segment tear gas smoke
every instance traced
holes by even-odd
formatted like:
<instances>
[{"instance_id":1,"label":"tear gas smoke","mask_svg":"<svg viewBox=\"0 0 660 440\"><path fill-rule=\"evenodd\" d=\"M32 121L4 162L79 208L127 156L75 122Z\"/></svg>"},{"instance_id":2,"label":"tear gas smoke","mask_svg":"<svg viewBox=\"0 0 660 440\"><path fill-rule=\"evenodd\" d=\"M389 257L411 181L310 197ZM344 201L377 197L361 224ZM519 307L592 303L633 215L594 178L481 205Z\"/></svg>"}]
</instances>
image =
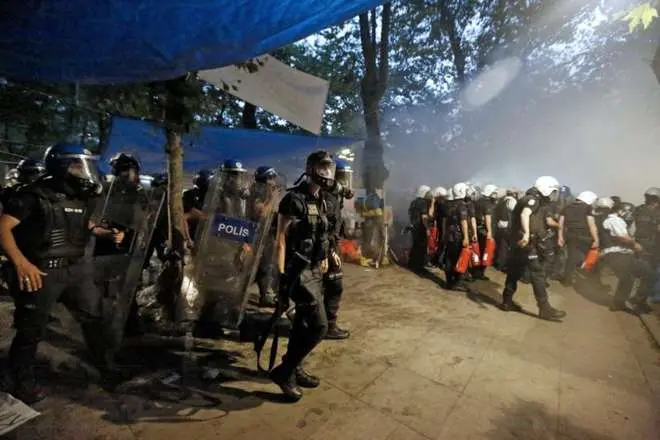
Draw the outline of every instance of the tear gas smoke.
<instances>
[{"instance_id":1,"label":"tear gas smoke","mask_svg":"<svg viewBox=\"0 0 660 440\"><path fill-rule=\"evenodd\" d=\"M574 32L562 40L547 40L542 49L534 49L521 58L505 57L478 76L460 93L460 106L449 97L435 107L412 107L385 115L384 122L396 121L398 127L388 129L386 157L391 173L387 187L401 189L411 196L418 185L447 185L466 180L527 189L539 175L551 175L577 192L589 189L600 195L617 195L636 203L641 201L643 192L649 186L660 186L658 173L660 128L660 88L649 65L658 44L646 35L634 34L626 37L625 24L597 10L580 22L572 21Z\"/></svg>"}]
</instances>

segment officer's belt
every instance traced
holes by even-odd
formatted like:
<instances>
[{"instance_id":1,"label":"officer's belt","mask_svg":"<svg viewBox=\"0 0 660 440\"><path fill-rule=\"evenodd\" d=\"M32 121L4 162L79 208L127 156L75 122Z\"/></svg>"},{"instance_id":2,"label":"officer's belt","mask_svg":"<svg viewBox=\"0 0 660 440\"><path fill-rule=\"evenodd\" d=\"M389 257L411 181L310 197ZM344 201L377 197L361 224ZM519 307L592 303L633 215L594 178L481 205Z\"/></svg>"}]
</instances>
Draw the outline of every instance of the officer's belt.
<instances>
[{"instance_id":1,"label":"officer's belt","mask_svg":"<svg viewBox=\"0 0 660 440\"><path fill-rule=\"evenodd\" d=\"M66 268L74 265L80 262L85 256L81 256L79 257L58 257L46 258L41 261L41 266L44 270L51 269L57 269Z\"/></svg>"}]
</instances>

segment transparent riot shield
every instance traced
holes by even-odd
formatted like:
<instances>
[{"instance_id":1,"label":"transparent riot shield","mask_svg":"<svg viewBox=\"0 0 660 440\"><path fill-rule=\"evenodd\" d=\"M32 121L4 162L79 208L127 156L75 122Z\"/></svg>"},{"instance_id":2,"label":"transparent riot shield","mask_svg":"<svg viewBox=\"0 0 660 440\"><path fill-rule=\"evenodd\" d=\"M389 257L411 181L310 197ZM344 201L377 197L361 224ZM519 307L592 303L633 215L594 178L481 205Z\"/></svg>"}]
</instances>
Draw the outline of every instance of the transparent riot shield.
<instances>
[{"instance_id":1,"label":"transparent riot shield","mask_svg":"<svg viewBox=\"0 0 660 440\"><path fill-rule=\"evenodd\" d=\"M95 281L102 294L102 312L105 326L116 348L123 339L124 331L136 291L141 280L142 271L145 264L150 243L160 212L163 208L165 197L163 192L150 191L141 187L129 188L112 182L105 195L102 212L97 213L97 223L110 230L115 229L124 233L124 238L121 244L116 244L110 239L97 237L94 250Z\"/></svg>"},{"instance_id":2,"label":"transparent riot shield","mask_svg":"<svg viewBox=\"0 0 660 440\"><path fill-rule=\"evenodd\" d=\"M185 303L182 320L197 321L202 314L216 326L224 328L237 328L242 319L248 298L248 289L254 278L268 235L272 233L271 228L275 210L283 193L282 188L278 185L269 188L267 184L254 182L249 186L250 190L242 195L234 191L228 191L221 178L216 178L205 199L204 210L206 217L198 227L192 259L192 268L188 270L182 288L182 296ZM254 209L258 203L259 209Z\"/></svg>"}]
</instances>

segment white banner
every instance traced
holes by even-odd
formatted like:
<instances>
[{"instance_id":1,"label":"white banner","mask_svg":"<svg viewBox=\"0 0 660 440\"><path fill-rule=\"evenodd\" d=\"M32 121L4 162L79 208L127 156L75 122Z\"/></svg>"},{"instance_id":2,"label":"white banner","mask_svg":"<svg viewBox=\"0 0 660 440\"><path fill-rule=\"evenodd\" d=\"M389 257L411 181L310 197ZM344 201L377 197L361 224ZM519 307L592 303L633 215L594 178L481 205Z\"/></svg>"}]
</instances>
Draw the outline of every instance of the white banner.
<instances>
[{"instance_id":1,"label":"white banner","mask_svg":"<svg viewBox=\"0 0 660 440\"><path fill-rule=\"evenodd\" d=\"M261 64L256 72L250 73L246 70L232 66L216 69L200 71L198 75L202 79L221 88L225 84L229 86L228 92L237 97L276 115L309 131L316 134L320 133L321 126L329 85L328 81L316 77L292 68L272 57L266 55L258 58Z\"/></svg>"}]
</instances>

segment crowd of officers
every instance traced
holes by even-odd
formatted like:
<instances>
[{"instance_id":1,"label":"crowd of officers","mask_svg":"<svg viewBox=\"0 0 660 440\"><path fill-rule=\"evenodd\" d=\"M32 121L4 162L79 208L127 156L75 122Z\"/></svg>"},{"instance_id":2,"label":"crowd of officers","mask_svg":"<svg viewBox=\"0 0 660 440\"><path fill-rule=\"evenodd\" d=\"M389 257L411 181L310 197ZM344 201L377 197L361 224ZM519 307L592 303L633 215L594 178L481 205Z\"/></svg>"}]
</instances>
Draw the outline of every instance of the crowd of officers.
<instances>
[{"instance_id":1,"label":"crowd of officers","mask_svg":"<svg viewBox=\"0 0 660 440\"><path fill-rule=\"evenodd\" d=\"M646 313L650 311L648 300L654 293L660 267L660 188L650 187L644 194L644 203L636 207L616 196L599 198L593 191L584 191L574 197L567 186L561 186L555 177L542 176L525 192L488 185L481 189L469 183L457 183L452 188L420 186L408 210L412 243L408 263L413 271L424 273L428 264L444 268L446 289L469 291L469 281L488 279L485 274L487 265L483 253L491 239L495 244L494 267L506 273L501 308L505 311L523 311L522 307L513 299L519 281L531 283L542 320L561 321L567 313L551 306L547 290L550 278L572 287L578 278L586 282L590 289L603 292L607 289L600 279L602 268L609 267L619 280L610 309L614 311L624 310L634 313ZM467 271L460 263L463 252L473 254L481 252ZM633 287L636 281L639 285L633 296Z\"/></svg>"},{"instance_id":2,"label":"crowd of officers","mask_svg":"<svg viewBox=\"0 0 660 440\"><path fill-rule=\"evenodd\" d=\"M96 237L96 247L107 241L110 247L120 249L129 238L130 232L103 221L105 207L101 208L108 185L102 177L95 157L81 145L61 142L45 152L43 164L29 159L19 163L14 184L3 191L0 221L0 245L8 263L3 266L3 277L15 302L14 324L16 331L11 347L3 386L24 402L33 403L46 397L35 378L34 367L37 345L43 339L53 304L61 301L80 322L92 361L108 383L115 383L119 373L113 360L121 342L114 340L104 325L101 294L95 282L93 259L86 257L90 237ZM261 307L276 307L276 314L288 309L291 301L295 304L288 347L281 363L268 373L289 399L297 400L302 397L302 387L313 388L319 386L319 379L302 369L302 361L322 339L347 339L351 334L336 324L342 291L342 265L338 250L343 199L354 197L351 186L352 170L349 164L319 150L308 157L305 170L294 186L277 197L278 173L269 165L257 168L251 188L245 167L235 160L224 161L219 177L206 170L198 171L193 180L194 186L183 194L186 227L179 241L195 247L195 240L207 239L198 231L200 222L208 217L209 189L219 190L218 208L226 215L258 221L262 216L275 213L275 220L270 228L256 277ZM110 159L114 184L128 185L139 195L147 191L140 183L140 163L132 154L121 153ZM168 213L161 211L147 254L147 261L155 251L161 259L171 258L174 238L168 241ZM166 189L167 177L162 175L151 178L151 186ZM214 185L214 179L221 179L222 184Z\"/></svg>"}]
</instances>

